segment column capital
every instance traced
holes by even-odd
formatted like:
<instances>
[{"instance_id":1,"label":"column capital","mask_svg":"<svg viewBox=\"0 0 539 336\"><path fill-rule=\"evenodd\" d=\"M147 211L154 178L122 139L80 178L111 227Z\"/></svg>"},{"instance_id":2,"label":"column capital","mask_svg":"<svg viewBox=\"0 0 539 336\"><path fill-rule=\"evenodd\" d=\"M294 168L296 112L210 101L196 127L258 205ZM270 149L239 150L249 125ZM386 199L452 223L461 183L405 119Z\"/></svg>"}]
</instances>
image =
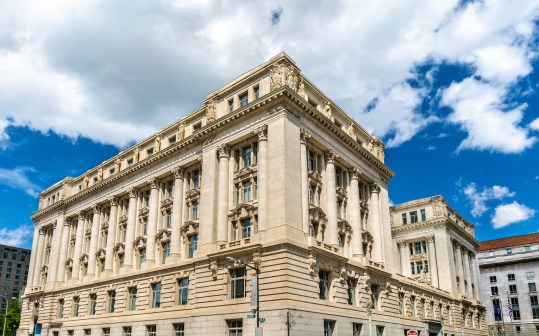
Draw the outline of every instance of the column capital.
<instances>
[{"instance_id":1,"label":"column capital","mask_svg":"<svg viewBox=\"0 0 539 336\"><path fill-rule=\"evenodd\" d=\"M148 184L149 183L151 189L157 189L159 186L159 180L157 178L153 177L148 180Z\"/></svg>"},{"instance_id":2,"label":"column capital","mask_svg":"<svg viewBox=\"0 0 539 336\"><path fill-rule=\"evenodd\" d=\"M93 205L92 208L94 213L99 213L101 212L101 208L100 207L97 203Z\"/></svg>"},{"instance_id":3,"label":"column capital","mask_svg":"<svg viewBox=\"0 0 539 336\"><path fill-rule=\"evenodd\" d=\"M358 180L363 174L363 172L358 168L360 167L355 166L350 170L351 178L351 179L355 179Z\"/></svg>"},{"instance_id":4,"label":"column capital","mask_svg":"<svg viewBox=\"0 0 539 336\"><path fill-rule=\"evenodd\" d=\"M258 141L267 141L267 132L268 126L265 124L264 124L254 130L254 132L258 137Z\"/></svg>"},{"instance_id":5,"label":"column capital","mask_svg":"<svg viewBox=\"0 0 539 336\"><path fill-rule=\"evenodd\" d=\"M109 198L110 205L112 206L116 206L118 205L118 201L117 197L113 196Z\"/></svg>"},{"instance_id":6,"label":"column capital","mask_svg":"<svg viewBox=\"0 0 539 336\"><path fill-rule=\"evenodd\" d=\"M334 164L335 162L335 160L338 156L335 150L331 149L327 151L326 154L327 163L331 163Z\"/></svg>"},{"instance_id":7,"label":"column capital","mask_svg":"<svg viewBox=\"0 0 539 336\"><path fill-rule=\"evenodd\" d=\"M379 193L380 191L380 184L379 186L378 182L372 182L370 185L371 192L374 193Z\"/></svg>"},{"instance_id":8,"label":"column capital","mask_svg":"<svg viewBox=\"0 0 539 336\"><path fill-rule=\"evenodd\" d=\"M47 231L46 227L43 227L39 228L39 234L41 235L45 235L46 231Z\"/></svg>"},{"instance_id":9,"label":"column capital","mask_svg":"<svg viewBox=\"0 0 539 336\"><path fill-rule=\"evenodd\" d=\"M134 187L130 187L128 191L130 199L131 198L136 198L137 196L137 189L134 188Z\"/></svg>"},{"instance_id":10,"label":"column capital","mask_svg":"<svg viewBox=\"0 0 539 336\"><path fill-rule=\"evenodd\" d=\"M175 179L183 179L184 177L184 171L180 166L172 171L174 175Z\"/></svg>"},{"instance_id":11,"label":"column capital","mask_svg":"<svg viewBox=\"0 0 539 336\"><path fill-rule=\"evenodd\" d=\"M434 235L427 235L426 238L429 243L433 243L435 242L435 238Z\"/></svg>"},{"instance_id":12,"label":"column capital","mask_svg":"<svg viewBox=\"0 0 539 336\"><path fill-rule=\"evenodd\" d=\"M230 148L227 144L223 144L217 147L217 152L219 159L224 158L228 158L229 156Z\"/></svg>"},{"instance_id":13,"label":"column capital","mask_svg":"<svg viewBox=\"0 0 539 336\"><path fill-rule=\"evenodd\" d=\"M77 219L80 220L84 220L84 215L82 211L79 211L77 214Z\"/></svg>"},{"instance_id":14,"label":"column capital","mask_svg":"<svg viewBox=\"0 0 539 336\"><path fill-rule=\"evenodd\" d=\"M66 226L70 226L71 224L68 217L67 216L63 216L63 225Z\"/></svg>"},{"instance_id":15,"label":"column capital","mask_svg":"<svg viewBox=\"0 0 539 336\"><path fill-rule=\"evenodd\" d=\"M311 134L304 129L300 129L300 143L302 144L306 144L309 139L311 138Z\"/></svg>"},{"instance_id":16,"label":"column capital","mask_svg":"<svg viewBox=\"0 0 539 336\"><path fill-rule=\"evenodd\" d=\"M402 239L403 240L397 240L396 242L398 247L401 248L405 248L407 244L406 240Z\"/></svg>"}]
</instances>

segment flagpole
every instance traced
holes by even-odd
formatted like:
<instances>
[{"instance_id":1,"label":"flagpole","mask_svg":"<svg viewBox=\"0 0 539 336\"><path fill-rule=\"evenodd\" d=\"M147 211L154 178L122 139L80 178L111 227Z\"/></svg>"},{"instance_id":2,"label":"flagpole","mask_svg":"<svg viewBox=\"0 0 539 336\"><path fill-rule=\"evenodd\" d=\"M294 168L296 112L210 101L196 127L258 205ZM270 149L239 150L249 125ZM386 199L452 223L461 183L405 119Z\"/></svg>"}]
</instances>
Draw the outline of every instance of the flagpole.
<instances>
[{"instance_id":1,"label":"flagpole","mask_svg":"<svg viewBox=\"0 0 539 336\"><path fill-rule=\"evenodd\" d=\"M514 335L513 318L512 319L513 313L512 304L510 300L509 293L510 292L507 292L508 304L508 309L511 323L511 335L515 336ZM510 307L512 308L509 309L509 307Z\"/></svg>"},{"instance_id":2,"label":"flagpole","mask_svg":"<svg viewBox=\"0 0 539 336\"><path fill-rule=\"evenodd\" d=\"M502 331L502 335L505 336L505 327L504 323L503 306L503 301L500 301L500 311L501 317Z\"/></svg>"}]
</instances>

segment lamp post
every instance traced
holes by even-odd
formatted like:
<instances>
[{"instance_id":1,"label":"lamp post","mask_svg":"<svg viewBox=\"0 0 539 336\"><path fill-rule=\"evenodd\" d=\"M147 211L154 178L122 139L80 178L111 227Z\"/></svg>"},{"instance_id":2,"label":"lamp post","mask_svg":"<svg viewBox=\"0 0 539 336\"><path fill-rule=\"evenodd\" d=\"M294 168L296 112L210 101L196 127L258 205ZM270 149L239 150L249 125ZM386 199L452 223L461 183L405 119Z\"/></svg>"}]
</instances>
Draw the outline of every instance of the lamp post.
<instances>
[{"instance_id":1,"label":"lamp post","mask_svg":"<svg viewBox=\"0 0 539 336\"><path fill-rule=\"evenodd\" d=\"M260 271L259 267L254 267L247 264L239 260L232 257L227 257L226 259L234 263L235 265L240 264L245 266L253 270L255 270L256 274L257 285L256 288L256 327L260 329L260 320L259 316L260 308L259 287L259 277Z\"/></svg>"},{"instance_id":2,"label":"lamp post","mask_svg":"<svg viewBox=\"0 0 539 336\"><path fill-rule=\"evenodd\" d=\"M4 321L3 325L2 336L5 336L5 332L7 319L6 315L7 313L8 305L8 301L6 297L2 295L0 295L6 302L6 310L4 312Z\"/></svg>"}]
</instances>

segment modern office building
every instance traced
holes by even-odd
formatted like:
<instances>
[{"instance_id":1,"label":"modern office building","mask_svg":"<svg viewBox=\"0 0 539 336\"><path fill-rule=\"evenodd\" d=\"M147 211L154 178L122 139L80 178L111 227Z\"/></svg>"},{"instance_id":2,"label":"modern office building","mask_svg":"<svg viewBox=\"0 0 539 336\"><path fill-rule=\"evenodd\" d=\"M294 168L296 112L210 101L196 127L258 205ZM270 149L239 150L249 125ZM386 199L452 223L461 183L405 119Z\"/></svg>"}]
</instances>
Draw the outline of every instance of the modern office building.
<instances>
[{"instance_id":1,"label":"modern office building","mask_svg":"<svg viewBox=\"0 0 539 336\"><path fill-rule=\"evenodd\" d=\"M418 201L427 212L420 222L401 223L402 211L413 212L412 203L394 207L390 214L387 182L394 174L384 163L384 144L372 136L310 82L284 52L211 93L204 102L204 106L76 178L68 177L40 193L39 209L32 217L36 224L28 290L25 295L20 333L27 334L32 322L43 323L44 333L53 336L92 335L152 336L161 335L254 335L257 322L253 310L257 291L252 291L258 281L261 324L265 335L403 335L410 330L420 330L422 335L485 335L484 306L477 299L473 256L476 245L472 225L461 218L439 197ZM457 260L450 260L451 247L461 252ZM243 263L230 262L231 257Z\"/></svg>"},{"instance_id":2,"label":"modern office building","mask_svg":"<svg viewBox=\"0 0 539 336\"><path fill-rule=\"evenodd\" d=\"M537 280L535 276L539 276L539 233L529 234L481 242L479 249L479 261L482 298L487 308L487 320L490 335L539 335L539 295L537 291ZM509 307L512 311L511 315Z\"/></svg>"},{"instance_id":3,"label":"modern office building","mask_svg":"<svg viewBox=\"0 0 539 336\"><path fill-rule=\"evenodd\" d=\"M26 288L29 269L29 265L31 258L31 251L26 249L3 245L0 244L0 315L4 315L7 311L9 303L14 298L19 299L25 287Z\"/></svg>"}]
</instances>

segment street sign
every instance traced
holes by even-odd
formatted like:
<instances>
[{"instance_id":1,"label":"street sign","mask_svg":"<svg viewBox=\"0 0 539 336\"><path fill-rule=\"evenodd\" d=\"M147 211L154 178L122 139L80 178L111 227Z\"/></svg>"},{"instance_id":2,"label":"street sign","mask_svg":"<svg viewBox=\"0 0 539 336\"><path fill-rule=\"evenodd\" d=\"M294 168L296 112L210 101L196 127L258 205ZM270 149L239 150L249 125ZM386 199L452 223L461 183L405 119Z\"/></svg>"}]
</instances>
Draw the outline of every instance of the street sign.
<instances>
[{"instance_id":1,"label":"street sign","mask_svg":"<svg viewBox=\"0 0 539 336\"><path fill-rule=\"evenodd\" d=\"M252 309L250 310L252 314L256 314L257 309Z\"/></svg>"},{"instance_id":2,"label":"street sign","mask_svg":"<svg viewBox=\"0 0 539 336\"><path fill-rule=\"evenodd\" d=\"M264 318L259 318L259 322L262 323L264 323L266 319Z\"/></svg>"},{"instance_id":3,"label":"street sign","mask_svg":"<svg viewBox=\"0 0 539 336\"><path fill-rule=\"evenodd\" d=\"M419 334L417 330L408 330L407 334L405 335L410 336L418 336Z\"/></svg>"},{"instance_id":4,"label":"street sign","mask_svg":"<svg viewBox=\"0 0 539 336\"><path fill-rule=\"evenodd\" d=\"M37 335L40 335L42 330L42 325L43 324L40 323L36 324L35 329L35 333L33 334Z\"/></svg>"},{"instance_id":5,"label":"street sign","mask_svg":"<svg viewBox=\"0 0 539 336\"><path fill-rule=\"evenodd\" d=\"M254 318L257 316L254 314L249 314L248 313L247 318Z\"/></svg>"}]
</instances>

